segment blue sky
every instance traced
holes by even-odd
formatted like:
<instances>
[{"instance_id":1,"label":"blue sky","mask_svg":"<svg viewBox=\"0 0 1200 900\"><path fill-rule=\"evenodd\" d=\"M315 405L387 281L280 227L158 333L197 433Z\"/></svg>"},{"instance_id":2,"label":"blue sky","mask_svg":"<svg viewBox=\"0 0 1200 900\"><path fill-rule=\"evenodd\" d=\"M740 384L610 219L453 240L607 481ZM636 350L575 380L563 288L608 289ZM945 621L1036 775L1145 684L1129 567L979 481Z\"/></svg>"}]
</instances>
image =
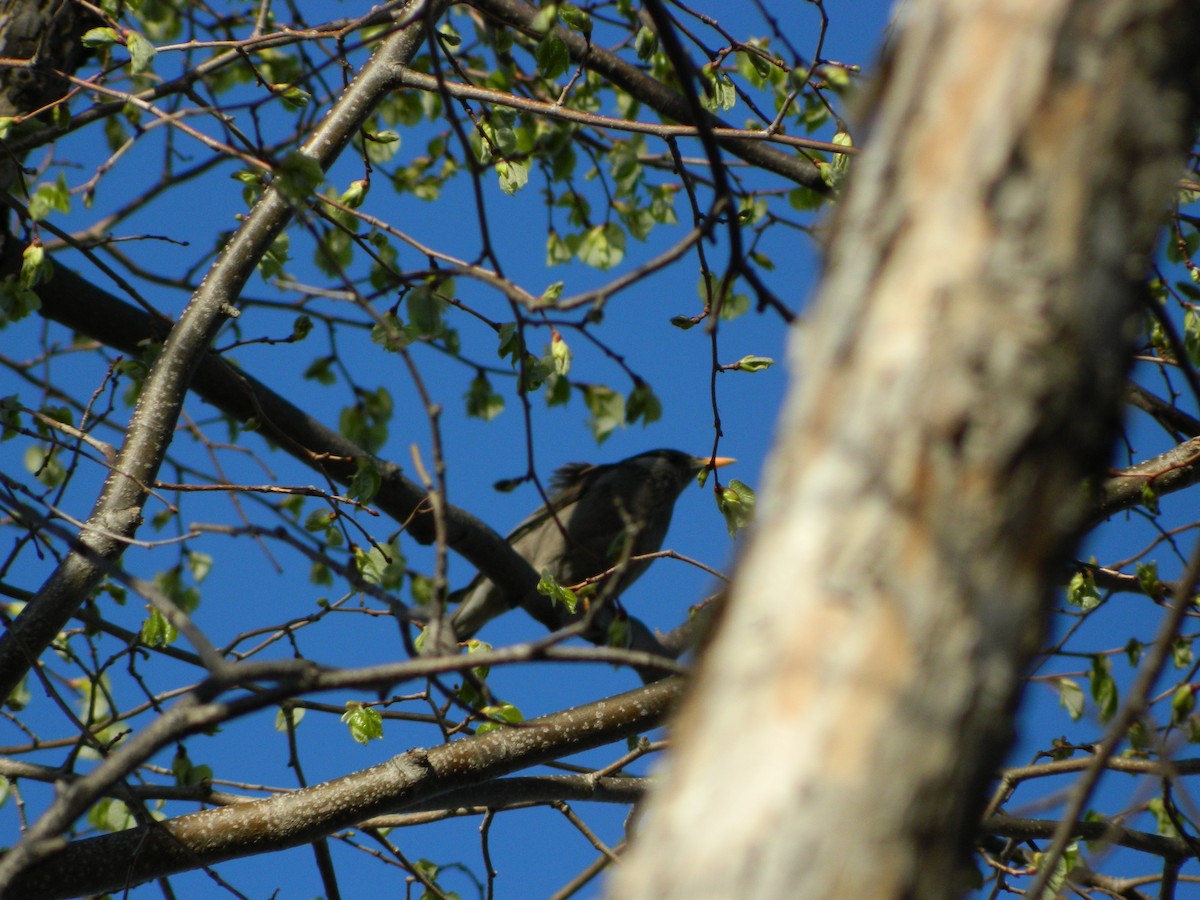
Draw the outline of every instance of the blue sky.
<instances>
[{"instance_id":1,"label":"blue sky","mask_svg":"<svg viewBox=\"0 0 1200 900\"><path fill-rule=\"evenodd\" d=\"M709 394L710 345L704 330L679 331L668 320L699 311L696 266L688 263L659 274L609 302L601 334L665 402L662 422L620 430L597 448L580 399L551 410L536 396L530 406L537 470L544 480L561 463L577 459L611 461L662 445L705 454L714 442L713 408ZM532 486L497 494L491 484L524 471L526 426L511 386L495 378L509 405L500 417L487 423L463 415L462 395L475 371L424 347L413 350L429 391L446 412L441 418L450 498L504 533L539 503ZM268 626L310 612L326 591L309 584L305 561L272 547L278 571L266 557L226 538L205 537L188 545L217 559L196 619L218 646L253 624ZM124 246L130 256L158 269L188 269L241 208L241 187L225 167L217 175L179 187L121 226L121 234L143 236ZM501 870L497 897L548 896L597 855L559 813L542 809L500 815L490 831L491 854ZM487 216L507 275L534 292L562 278L568 295L608 278L579 265L545 268L546 211L534 186L510 199L487 181ZM782 364L764 373L718 375L717 396L724 436L719 451L739 461L727 474L757 486L786 382L787 369ZM433 245L468 259L479 250L474 203L467 179L461 177L431 204L375 187L364 208ZM492 688L532 717L637 685L629 671L542 665L494 671ZM266 716L228 724L218 739L187 742L192 759L248 783L293 787L285 741ZM349 741L336 716L309 714L301 730L301 758L309 784L373 764L435 735L388 722L383 740L361 747ZM431 446L427 419L401 362L364 344L349 349L346 371L364 388L387 386L398 408L383 455L409 468L413 444L427 463ZM324 337L319 332L302 345L242 348L231 354L242 366L331 426L350 397L344 381L325 389L301 377ZM347 612L297 636L303 653L331 664L354 665L397 659L402 653L393 621ZM658 562L624 598L631 611L655 627L669 628L714 587L711 577L678 561ZM707 491L690 488L680 500L667 547L725 569L737 552ZM825 57L870 68L888 14L888 3L829 0ZM309 897L317 891L311 851L304 849L220 867L223 875L249 896ZM392 834L408 856L481 869L476 818ZM142 187L162 152L148 140L120 161L102 183L95 205L55 224L83 229ZM314 474L274 452L257 458L196 445L182 433L175 446L180 457L217 455L231 480L314 485ZM811 240L795 236L763 245L777 263L770 286L789 302L800 307L815 287L819 266ZM778 317L750 315L721 328L717 358L728 363L750 353L785 361L787 330ZM334 842L345 895L363 898L398 896L398 878ZM574 354L572 378L622 386L620 366L567 331ZM55 381L85 396L102 382L104 364L81 354L53 366ZM286 335L294 313L254 306L238 321L242 338ZM1097 648L1125 640L1132 628L1148 638L1156 622L1136 598L1129 598L1130 615L1095 636ZM36 353L42 323L29 320L0 334L0 351L22 360ZM1053 694L1035 689L1023 717L1042 739L1062 719ZM465 316L454 322L473 358L500 367L491 333ZM227 498L190 495L183 522L222 522L231 517ZM493 623L481 636L498 645L537 636L537 627L515 614ZM624 809L580 808L587 823L607 842L619 841ZM736 35L760 32L750 4L709 4ZM459 281L461 299L498 320L506 316L503 300L482 286ZM79 518L86 516L97 483L94 469L79 477L61 504ZM790 34L815 42L817 7L792 3ZM27 555L6 577L11 582L34 590L50 569ZM201 873L174 878L180 896L216 896L220 890ZM129 551L126 566L142 575L164 566L162 549ZM176 313L186 296L142 281L146 297L162 308ZM95 165L86 132L58 154ZM352 157L332 169L330 181L341 188L361 174ZM327 280L299 255L291 273L301 282L321 285ZM421 130L401 133L399 156L424 152ZM24 445L0 444L0 466L16 470ZM442 886L473 897L472 880L451 870ZM411 567L429 571L431 553L405 541ZM392 535L394 522L359 518L377 541ZM0 370L0 396L29 389L8 370ZM60 734L64 724L49 709L34 718L48 734ZM113 616L136 629L144 612L136 601ZM473 572L461 559L451 560L451 584L463 585ZM662 248L631 245L628 268ZM212 409L193 401L187 411L198 423L212 418ZM1141 456L1158 440L1143 428L1134 433ZM0 723L0 745L22 741L11 723ZM12 805L0 811L0 827L15 835ZM257 278L246 288L249 298L271 294ZM1086 720L1076 727L1080 738L1097 736L1096 724ZM619 750L588 754L587 763L607 763ZM1097 542L1095 553L1109 559L1117 547ZM1013 755L1020 762L1034 750L1023 743ZM210 441L220 439L221 428L203 427ZM64 262L88 273L86 264L63 255ZM397 704L396 710L417 712L420 705ZM711 256L720 262L726 250L720 243ZM156 761L169 767L172 747ZM181 142L180 153L203 154ZM67 176L75 186L89 173ZM323 697L332 704L356 697Z\"/></svg>"}]
</instances>

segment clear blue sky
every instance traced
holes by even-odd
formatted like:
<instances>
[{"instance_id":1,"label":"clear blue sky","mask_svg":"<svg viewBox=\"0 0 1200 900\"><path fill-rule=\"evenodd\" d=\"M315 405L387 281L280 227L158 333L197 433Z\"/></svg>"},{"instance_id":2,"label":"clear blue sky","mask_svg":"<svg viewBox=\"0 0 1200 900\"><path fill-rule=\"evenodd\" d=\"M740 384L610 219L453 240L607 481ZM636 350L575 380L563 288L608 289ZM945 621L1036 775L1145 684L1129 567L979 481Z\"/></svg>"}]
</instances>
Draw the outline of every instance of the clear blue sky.
<instances>
[{"instance_id":1,"label":"clear blue sky","mask_svg":"<svg viewBox=\"0 0 1200 900\"><path fill-rule=\"evenodd\" d=\"M538 471L544 479L561 463L578 459L610 461L663 445L706 454L713 441L707 337L698 329L682 333L667 320L699 310L695 265L671 268L609 303L603 334L665 401L661 423L619 431L597 449L580 399L552 411L534 397L532 418ZM510 390L506 412L490 424L464 417L461 398L474 372L433 352L415 354L435 400L442 403L450 498L504 532L538 504L532 487L500 495L490 485L524 471L525 433L521 412ZM306 562L279 554L282 570L274 573L266 558L219 538L192 543L217 558L197 620L218 645L252 623L271 624L306 613L324 592L308 583ZM542 809L500 815L491 829L491 854L501 871L498 898L547 896L597 855L559 813ZM160 241L132 242L127 252L156 267L189 267L218 231L233 228L241 188L226 171L165 196L121 230L193 242L188 248ZM787 377L779 365L765 373L720 376L718 394L724 434L720 452L740 460L729 474L757 486ZM563 278L571 294L604 277L578 266L544 268L545 210L532 184L524 193L509 199L488 183L488 215L507 274L532 291ZM463 177L431 205L376 187L365 208L443 250L472 258L479 246L470 187ZM532 717L637 685L628 671L541 665L494 672L492 687ZM191 758L248 782L293 787L284 739L265 717L228 724L219 740L190 739ZM419 733L390 722L384 739L359 748L334 717L309 714L301 729L301 758L310 784L370 765L406 749ZM388 385L398 409L383 455L409 468L411 444L429 461L429 426L398 358L359 348L346 360L359 385ZM343 386L322 389L300 378L322 336L295 347L246 348L235 353L242 366L332 426L348 398ZM326 663L352 665L396 659L402 651L392 621L345 615L301 635L303 652ZM632 612L656 627L672 627L712 586L711 578L680 563L663 560L624 598ZM223 875L250 897L309 898L318 888L311 851L306 848L220 867ZM870 68L889 10L883 0L829 0L825 57ZM708 492L691 488L680 501L667 547L725 568L735 552ZM429 858L444 866L459 862L481 872L477 819L472 818L393 835L410 859ZM721 331L720 362L752 354L784 359L786 331L777 317L749 315ZM811 242L799 237L766 248L778 264L771 286L788 301L801 304L814 290L818 269ZM101 188L95 206L56 223L80 229L140 189L147 166L158 166L153 149L139 150L120 160ZM378 865L333 843L346 897L398 897L398 877L382 877ZM313 484L312 474L279 454L263 454L270 472L251 459L223 454L230 480ZM610 360L568 332L575 355L572 377L625 387L619 370ZM272 315L256 307L240 322L243 337L286 335L292 314ZM706 4L733 33L761 34L750 4ZM8 357L27 358L34 353L40 323L27 322L4 333L0 346ZM516 614L494 623L482 636L498 644L534 637L538 629ZM496 366L493 336L465 317L454 323L477 358ZM588 824L609 843L620 839L623 809L580 808ZM189 497L185 522L229 520L227 499ZM55 370L62 384L88 393L99 383L100 369L81 358L77 368ZM480 285L459 282L461 296L496 318L505 318L503 301ZM803 41L815 41L816 8L807 2L780 6L802 20L787 29ZM219 896L220 890L201 873L173 878L181 897ZM96 481L81 477L62 506L85 518ZM1054 695L1035 691L1027 720L1058 721ZM132 550L126 557L129 568L144 575L165 565L155 552ZM32 590L50 570L23 563L7 579ZM151 302L177 312L183 297L142 283ZM298 255L291 274L310 285L327 282ZM0 466L18 468L24 444L0 444ZM335 168L330 179L340 187L361 174L351 159ZM423 153L424 136L403 131L400 156ZM442 884L468 898L475 893L469 878L448 874ZM62 154L96 163L84 146L96 136L86 131L83 143L67 144ZM406 541L411 566L429 570L430 553ZM8 372L1 371L0 395L29 390ZM363 520L376 539L384 539L396 529L392 522ZM37 716L48 734L62 733L62 722L50 710ZM454 586L470 579L470 566L455 558L451 572ZM127 625L135 629L143 616L140 602L123 611ZM0 744L21 742L12 724L0 722ZM182 456L205 453L181 434L175 449ZM0 812L6 835L16 834L12 804ZM662 247L632 247L628 267ZM1129 625L1147 638L1154 623L1142 617ZM1078 725L1079 738L1097 736L1094 722ZM211 410L193 401L188 412L200 420ZM268 295L260 281L252 280L247 295ZM617 754L604 750L587 759L606 763ZM1014 756L1022 761L1032 749L1022 745ZM159 895L151 885L134 896ZM169 767L171 747L157 761Z\"/></svg>"}]
</instances>

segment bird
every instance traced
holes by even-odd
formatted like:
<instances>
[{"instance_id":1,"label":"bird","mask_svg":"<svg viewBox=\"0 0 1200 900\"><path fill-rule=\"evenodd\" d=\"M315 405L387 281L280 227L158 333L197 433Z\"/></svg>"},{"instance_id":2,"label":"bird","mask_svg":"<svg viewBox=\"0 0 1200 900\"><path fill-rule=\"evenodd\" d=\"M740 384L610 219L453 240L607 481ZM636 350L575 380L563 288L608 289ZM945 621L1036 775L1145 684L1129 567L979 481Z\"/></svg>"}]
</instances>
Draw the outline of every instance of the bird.
<instances>
[{"instance_id":1,"label":"bird","mask_svg":"<svg viewBox=\"0 0 1200 900\"><path fill-rule=\"evenodd\" d=\"M549 572L562 587L578 584L608 571L624 556L626 540L630 538L629 557L653 553L662 548L676 502L686 487L704 468L724 466L735 461L726 457L696 457L677 450L657 448L611 464L568 463L557 470L550 481L550 501L524 520L508 536L508 542L538 573ZM455 643L472 638L488 621L521 604L521 598L508 595L481 573L466 587L449 596L450 602L459 602L449 621ZM616 596L643 574L652 560L632 560L617 573L615 584L601 586L608 595Z\"/></svg>"}]
</instances>

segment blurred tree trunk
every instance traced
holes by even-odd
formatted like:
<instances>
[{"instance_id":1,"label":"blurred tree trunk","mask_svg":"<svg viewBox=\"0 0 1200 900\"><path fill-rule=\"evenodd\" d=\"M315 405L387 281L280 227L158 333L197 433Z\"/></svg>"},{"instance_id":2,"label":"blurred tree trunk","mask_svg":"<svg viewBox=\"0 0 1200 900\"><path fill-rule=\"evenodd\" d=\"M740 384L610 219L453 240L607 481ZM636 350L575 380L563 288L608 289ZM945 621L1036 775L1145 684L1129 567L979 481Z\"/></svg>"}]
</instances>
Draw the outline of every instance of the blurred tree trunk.
<instances>
[{"instance_id":1,"label":"blurred tree trunk","mask_svg":"<svg viewBox=\"0 0 1200 900\"><path fill-rule=\"evenodd\" d=\"M1086 479L1101 472L1113 442L1140 285L1168 194L1191 138L1199 86L1200 9L1173 0L912 0L882 70L867 152L853 164L853 187L840 204L828 269L813 315L792 348L798 370L761 497L761 520L736 577L730 606L677 725L664 785L651 800L644 829L610 893L617 897L949 897L961 894L984 785L1007 748L1020 674L1037 642L1053 583L1084 521Z\"/></svg>"},{"instance_id":2,"label":"blurred tree trunk","mask_svg":"<svg viewBox=\"0 0 1200 900\"><path fill-rule=\"evenodd\" d=\"M87 28L100 24L89 11L73 2L62 0L0 0L0 58L13 61L28 61L25 65L0 66L0 117L6 118L34 114L43 114L67 93L70 84L62 73L73 73L87 53L80 40ZM19 162L11 153L0 154L0 187L11 191Z\"/></svg>"}]
</instances>

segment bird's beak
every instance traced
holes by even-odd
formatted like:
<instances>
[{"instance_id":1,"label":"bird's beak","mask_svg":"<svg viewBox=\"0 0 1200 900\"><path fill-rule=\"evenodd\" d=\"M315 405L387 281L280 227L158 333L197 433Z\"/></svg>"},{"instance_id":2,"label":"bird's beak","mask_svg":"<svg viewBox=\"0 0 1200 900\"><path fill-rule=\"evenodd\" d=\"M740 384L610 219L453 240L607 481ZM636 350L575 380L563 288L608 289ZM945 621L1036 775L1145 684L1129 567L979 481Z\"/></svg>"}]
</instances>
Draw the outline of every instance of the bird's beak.
<instances>
[{"instance_id":1,"label":"bird's beak","mask_svg":"<svg viewBox=\"0 0 1200 900\"><path fill-rule=\"evenodd\" d=\"M735 458L723 457L716 457L708 460L708 466L714 469L737 462Z\"/></svg>"}]
</instances>

